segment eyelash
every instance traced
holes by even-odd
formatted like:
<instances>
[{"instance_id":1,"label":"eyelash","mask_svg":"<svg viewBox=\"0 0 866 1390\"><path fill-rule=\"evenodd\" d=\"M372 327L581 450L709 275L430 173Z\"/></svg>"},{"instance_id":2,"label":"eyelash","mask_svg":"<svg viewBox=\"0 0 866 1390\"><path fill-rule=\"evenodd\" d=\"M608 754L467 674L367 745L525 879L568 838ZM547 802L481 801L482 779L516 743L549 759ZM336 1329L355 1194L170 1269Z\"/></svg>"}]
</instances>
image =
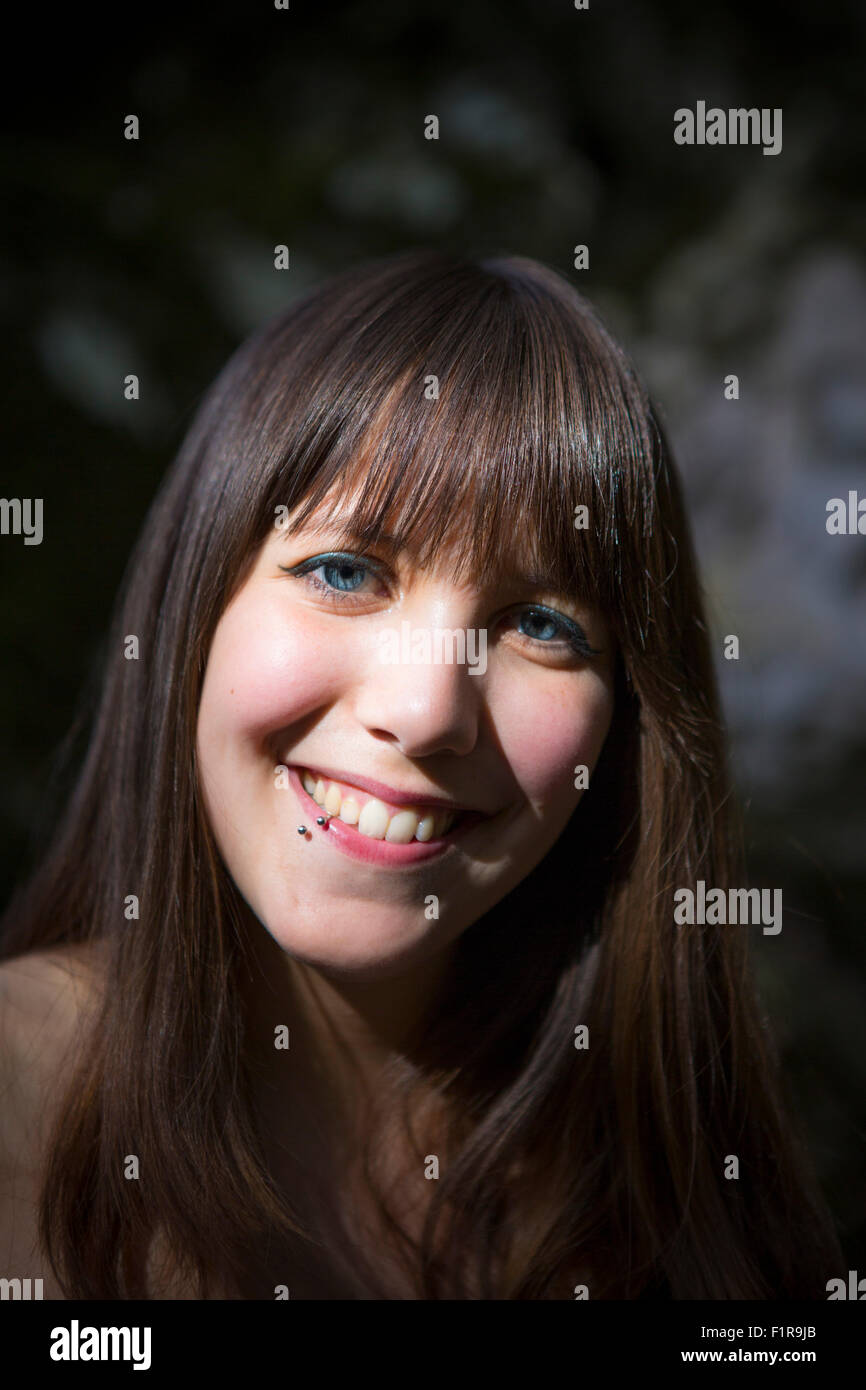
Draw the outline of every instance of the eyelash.
<instances>
[{"instance_id":1,"label":"eyelash","mask_svg":"<svg viewBox=\"0 0 866 1390\"><path fill-rule=\"evenodd\" d=\"M305 578L307 583L324 597L326 601L338 606L354 598L356 591L335 589L316 576L315 571L341 566L361 571L382 578L383 568L369 559L364 559L349 553L333 552L313 557L293 567L278 566L282 571L293 578ZM520 612L542 614L559 625L566 634L564 641L577 655L586 658L602 654L599 650L592 648L578 625L560 613L542 604L526 604L521 606ZM556 642L540 642L540 646L556 648ZM539 641L524 634L519 634L531 641Z\"/></svg>"}]
</instances>

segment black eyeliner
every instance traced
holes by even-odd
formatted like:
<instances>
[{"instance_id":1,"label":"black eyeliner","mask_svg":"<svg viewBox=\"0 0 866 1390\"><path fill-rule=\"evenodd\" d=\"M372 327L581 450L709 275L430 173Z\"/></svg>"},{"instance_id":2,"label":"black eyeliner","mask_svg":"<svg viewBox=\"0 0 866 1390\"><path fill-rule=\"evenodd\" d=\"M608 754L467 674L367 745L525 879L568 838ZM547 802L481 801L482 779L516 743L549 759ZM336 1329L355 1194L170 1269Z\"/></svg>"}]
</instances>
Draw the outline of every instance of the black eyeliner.
<instances>
[{"instance_id":1,"label":"black eyeliner","mask_svg":"<svg viewBox=\"0 0 866 1390\"><path fill-rule=\"evenodd\" d=\"M569 645L580 654L597 656L603 654L602 649L594 649L589 643L583 631L576 622L558 611L542 604L530 604L525 606L524 611L543 613L562 625L570 635L569 640Z\"/></svg>"},{"instance_id":2,"label":"black eyeliner","mask_svg":"<svg viewBox=\"0 0 866 1390\"><path fill-rule=\"evenodd\" d=\"M283 572L294 575L302 575L314 569L337 562L343 562L361 569L367 568L371 573L381 574L384 568L380 563L374 560L351 553L341 552L326 552L301 562L295 566L289 567L282 565L277 565Z\"/></svg>"}]
</instances>

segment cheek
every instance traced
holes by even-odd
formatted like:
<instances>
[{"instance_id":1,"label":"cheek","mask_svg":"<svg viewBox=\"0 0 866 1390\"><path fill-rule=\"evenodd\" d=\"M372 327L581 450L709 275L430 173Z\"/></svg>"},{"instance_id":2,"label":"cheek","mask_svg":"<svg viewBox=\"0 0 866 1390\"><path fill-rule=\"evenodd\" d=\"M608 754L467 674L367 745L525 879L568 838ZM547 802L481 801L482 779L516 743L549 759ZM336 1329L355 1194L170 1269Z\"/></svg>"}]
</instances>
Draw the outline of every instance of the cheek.
<instances>
[{"instance_id":1,"label":"cheek","mask_svg":"<svg viewBox=\"0 0 866 1390\"><path fill-rule=\"evenodd\" d=\"M297 617L287 623L285 611L257 603L255 611L239 601L224 613L212 642L200 704L199 737L205 748L223 740L260 742L263 737L320 707L337 687L338 673L332 645L321 641L311 622Z\"/></svg>"},{"instance_id":2,"label":"cheek","mask_svg":"<svg viewBox=\"0 0 866 1390\"><path fill-rule=\"evenodd\" d=\"M613 701L610 685L591 671L565 675L560 682L549 680L533 691L531 700L515 700L507 712L507 726L499 728L510 766L524 793L539 809L559 803L571 807L575 806L574 768L586 764L591 775L599 756L612 719Z\"/></svg>"}]
</instances>

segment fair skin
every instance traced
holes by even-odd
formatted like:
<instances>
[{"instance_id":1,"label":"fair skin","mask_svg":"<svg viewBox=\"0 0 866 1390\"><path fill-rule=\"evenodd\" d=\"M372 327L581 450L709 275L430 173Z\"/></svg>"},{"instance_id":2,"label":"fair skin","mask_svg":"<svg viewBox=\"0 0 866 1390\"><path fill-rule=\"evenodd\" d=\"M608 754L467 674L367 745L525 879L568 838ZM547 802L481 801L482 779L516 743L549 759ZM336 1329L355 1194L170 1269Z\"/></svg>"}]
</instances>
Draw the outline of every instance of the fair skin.
<instances>
[{"instance_id":1,"label":"fair skin","mask_svg":"<svg viewBox=\"0 0 866 1390\"><path fill-rule=\"evenodd\" d=\"M317 1035L331 1083L351 1096L346 1066L359 1070L373 1089L377 1071L400 1050L437 993L459 936L528 875L561 835L582 794L573 784L576 765L595 768L613 713L614 642L598 611L507 572L483 588L454 581L453 555L422 571L410 554L344 543L322 510L296 534L275 528L222 615L211 645L199 712L197 754L207 813L226 867L260 925L253 948L262 964L260 1058L276 1094L285 1095L286 1058L298 1069L307 1049L277 1051L273 1042L275 1020ZM354 779L373 779L401 792L387 803L396 813L427 795L443 797L484 814L476 824L456 830L446 851L417 862L365 863L338 849L333 823L322 829L299 780L277 786L280 765L302 780L305 768L333 772L342 798L371 799ZM483 674L471 674L467 663L382 661L383 635L408 621L412 629L487 629L487 662ZM336 552L345 558L320 562L304 575L286 573L304 562ZM599 655L579 655L567 642L577 632ZM432 894L439 914L426 910Z\"/></svg>"}]
</instances>

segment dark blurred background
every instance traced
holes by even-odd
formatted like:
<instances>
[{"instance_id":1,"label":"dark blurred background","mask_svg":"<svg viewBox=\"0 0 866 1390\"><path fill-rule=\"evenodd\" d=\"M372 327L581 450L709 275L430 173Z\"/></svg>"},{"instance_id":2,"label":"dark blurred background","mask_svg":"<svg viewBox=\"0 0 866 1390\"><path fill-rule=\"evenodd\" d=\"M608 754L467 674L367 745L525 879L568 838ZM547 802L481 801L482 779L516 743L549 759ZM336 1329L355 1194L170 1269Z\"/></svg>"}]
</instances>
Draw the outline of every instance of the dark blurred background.
<instances>
[{"instance_id":1,"label":"dark blurred background","mask_svg":"<svg viewBox=\"0 0 866 1390\"><path fill-rule=\"evenodd\" d=\"M586 12L563 0L443 5L290 3L157 7L34 7L10 62L19 73L3 138L4 248L0 267L7 436L0 494L45 499L44 543L0 536L0 647L2 651L0 901L4 902L56 800L51 763L97 653L128 553L203 390L247 332L331 272L366 258L418 245L531 255L562 271L593 301L636 361L664 414L690 501L746 824L752 883L783 888L787 916L780 936L753 935L756 966L791 1088L853 1267L866 1269L866 797L866 537L826 534L826 500L866 488L866 222L863 93L866 11L860 2L744 5L592 0ZM759 146L676 146L672 114L701 100L718 107L783 108L783 152L764 156ZM740 661L721 659L723 636L740 636ZM124 400L126 374L141 377L141 400ZM590 269L573 270L575 244L590 246ZM290 270L274 270L275 244L290 246ZM123 139L124 116L139 115L140 140ZM739 374L740 400L724 399L723 379ZM426 115L439 116L440 140L424 139Z\"/></svg>"}]
</instances>

